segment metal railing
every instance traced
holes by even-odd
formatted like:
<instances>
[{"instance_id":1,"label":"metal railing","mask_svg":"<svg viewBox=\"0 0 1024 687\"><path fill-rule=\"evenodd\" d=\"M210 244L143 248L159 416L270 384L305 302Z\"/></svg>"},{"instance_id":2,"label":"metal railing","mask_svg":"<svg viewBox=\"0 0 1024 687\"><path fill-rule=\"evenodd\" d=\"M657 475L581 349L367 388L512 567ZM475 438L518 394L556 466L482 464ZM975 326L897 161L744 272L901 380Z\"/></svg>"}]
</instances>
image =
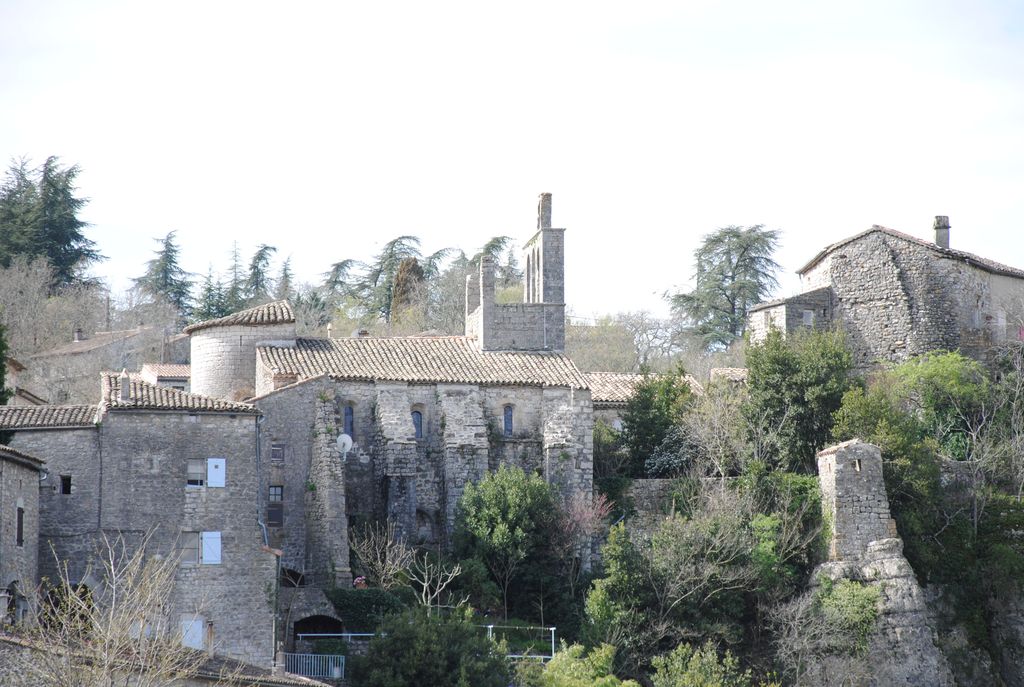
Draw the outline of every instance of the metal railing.
<instances>
[{"instance_id":1,"label":"metal railing","mask_svg":"<svg viewBox=\"0 0 1024 687\"><path fill-rule=\"evenodd\" d=\"M340 679L345 677L345 655L285 653L285 668L286 672L305 677L316 678Z\"/></svg>"}]
</instances>

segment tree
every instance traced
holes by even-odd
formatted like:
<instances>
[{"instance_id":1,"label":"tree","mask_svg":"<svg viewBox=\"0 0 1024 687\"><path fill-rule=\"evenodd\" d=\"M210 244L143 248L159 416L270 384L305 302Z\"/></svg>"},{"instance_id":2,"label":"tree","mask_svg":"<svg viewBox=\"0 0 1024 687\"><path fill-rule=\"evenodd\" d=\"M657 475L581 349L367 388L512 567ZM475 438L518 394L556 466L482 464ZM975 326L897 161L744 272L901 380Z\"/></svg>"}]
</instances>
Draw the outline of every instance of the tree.
<instances>
[{"instance_id":1,"label":"tree","mask_svg":"<svg viewBox=\"0 0 1024 687\"><path fill-rule=\"evenodd\" d=\"M586 494L577 492L573 494L565 505L560 507L556 516L555 531L556 536L552 542L555 554L561 563L564 576L569 586L569 594L572 599L576 599L576 588L585 569L589 567L590 549L593 540L606 526L607 517L611 514L613 504L602 494Z\"/></svg>"},{"instance_id":2,"label":"tree","mask_svg":"<svg viewBox=\"0 0 1024 687\"><path fill-rule=\"evenodd\" d=\"M424 325L423 319L426 313L426 276L423 268L417 259L411 257L405 259L400 263L395 275L392 291L390 309L392 322L403 320L411 320L414 325Z\"/></svg>"},{"instance_id":3,"label":"tree","mask_svg":"<svg viewBox=\"0 0 1024 687\"><path fill-rule=\"evenodd\" d=\"M269 274L270 259L277 249L266 244L261 244L251 258L247 277L244 288L245 295L249 303L263 302L270 298L271 286Z\"/></svg>"},{"instance_id":4,"label":"tree","mask_svg":"<svg viewBox=\"0 0 1024 687\"><path fill-rule=\"evenodd\" d=\"M779 231L764 229L763 224L749 227L727 226L705 236L702 244L695 253L695 285L693 291L674 295L671 299L673 307L689 320L691 329L700 335L708 348L723 348L743 335L748 309L765 299L778 285L776 274L780 268L772 256L778 244Z\"/></svg>"},{"instance_id":5,"label":"tree","mask_svg":"<svg viewBox=\"0 0 1024 687\"><path fill-rule=\"evenodd\" d=\"M227 297L224 285L219 279L215 280L211 267L204 278L192 312L192 318L195 323L219 318L230 314L227 305Z\"/></svg>"},{"instance_id":6,"label":"tree","mask_svg":"<svg viewBox=\"0 0 1024 687\"><path fill-rule=\"evenodd\" d=\"M382 589L389 590L405 582L401 577L407 573L414 559L414 550L408 546L403 537L397 533L394 521L389 519L383 524L377 522L365 524L362 530L350 531L349 544L371 581Z\"/></svg>"},{"instance_id":7,"label":"tree","mask_svg":"<svg viewBox=\"0 0 1024 687\"><path fill-rule=\"evenodd\" d=\"M431 615L423 608L385 619L380 633L370 641L366 656L353 661L353 683L366 687L505 687L509 684L509 672L507 662L484 632L472 623L470 613L454 613L450 616Z\"/></svg>"},{"instance_id":8,"label":"tree","mask_svg":"<svg viewBox=\"0 0 1024 687\"><path fill-rule=\"evenodd\" d=\"M771 330L763 341L748 348L747 355L749 399L744 409L751 427L778 427L776 462L793 470L812 470L814 456L829 439L833 422L833 415L841 405L843 395L850 386L851 357L840 331L817 331L797 332L785 337L777 330Z\"/></svg>"},{"instance_id":9,"label":"tree","mask_svg":"<svg viewBox=\"0 0 1024 687\"><path fill-rule=\"evenodd\" d=\"M0 405L6 404L11 395L11 390L7 388L6 377L6 363L0 369ZM6 333L3 325L0 323L0 361L6 361L8 348L6 338Z\"/></svg>"},{"instance_id":10,"label":"tree","mask_svg":"<svg viewBox=\"0 0 1024 687\"><path fill-rule=\"evenodd\" d=\"M462 572L461 564L450 564L441 557L432 555L426 551L414 556L407 573L410 579L418 589L420 603L426 608L428 613L432 613L435 606L439 614L442 604L443 595L450 597L444 593ZM454 604L447 605L461 606L468 601L468 597L464 597Z\"/></svg>"},{"instance_id":11,"label":"tree","mask_svg":"<svg viewBox=\"0 0 1024 687\"><path fill-rule=\"evenodd\" d=\"M233 242L230 258L229 278L225 291L224 305L228 313L234 313L244 308L246 304L245 283L239 246L237 242Z\"/></svg>"},{"instance_id":12,"label":"tree","mask_svg":"<svg viewBox=\"0 0 1024 687\"><path fill-rule=\"evenodd\" d=\"M609 644L604 644L587 651L586 647L578 644L567 646L563 643L562 647L546 665L533 662L524 662L518 671L518 683L524 687L640 687L638 682L630 680L623 681L614 675L613 671L616 648Z\"/></svg>"},{"instance_id":13,"label":"tree","mask_svg":"<svg viewBox=\"0 0 1024 687\"><path fill-rule=\"evenodd\" d=\"M81 170L77 165L62 169L57 156L49 156L40 168L30 170L26 159L13 163L0 190L0 265L7 266L15 255L46 258L53 269L52 289L84 280L83 273L88 266L102 258L92 241L86 238L82 231L89 225L77 216L89 200L75 196L75 181Z\"/></svg>"},{"instance_id":14,"label":"tree","mask_svg":"<svg viewBox=\"0 0 1024 687\"><path fill-rule=\"evenodd\" d=\"M291 258L290 256L282 262L278 278L276 284L274 297L279 300L289 299L293 296L294 290L293 280L294 276L290 264Z\"/></svg>"},{"instance_id":15,"label":"tree","mask_svg":"<svg viewBox=\"0 0 1024 687\"><path fill-rule=\"evenodd\" d=\"M742 671L737 658L727 649L722 656L710 641L697 648L689 644L681 644L669 654L655 657L652 662L655 672L651 679L654 687L754 687L754 681L750 670Z\"/></svg>"},{"instance_id":16,"label":"tree","mask_svg":"<svg viewBox=\"0 0 1024 687\"><path fill-rule=\"evenodd\" d=\"M477 557L484 561L502 592L504 615L507 620L508 614L510 585L517 576L524 561L547 542L555 510L550 487L539 475L528 475L518 468L502 465L497 472L489 474L477 484L468 483L459 502L456 526L456 542L460 555Z\"/></svg>"},{"instance_id":17,"label":"tree","mask_svg":"<svg viewBox=\"0 0 1024 687\"><path fill-rule=\"evenodd\" d=\"M181 318L186 318L190 310L190 294L192 285L188 273L179 264L180 249L174 242L175 231L171 231L162 239L153 239L160 243L160 248L154 252L156 256L148 262L145 274L133 280L136 288L144 295L157 301L164 301L174 306Z\"/></svg>"},{"instance_id":18,"label":"tree","mask_svg":"<svg viewBox=\"0 0 1024 687\"><path fill-rule=\"evenodd\" d=\"M682 368L678 368L673 372L661 375L655 375L645 372L643 379L638 383L624 410L622 418L623 425L622 438L630 457L630 476L641 476L647 459L652 456L681 417L683 408L690 398L690 390Z\"/></svg>"},{"instance_id":19,"label":"tree","mask_svg":"<svg viewBox=\"0 0 1024 687\"><path fill-rule=\"evenodd\" d=\"M99 552L97 568L90 574L101 582L91 590L72 583L65 563L58 566L59 574L37 608L37 621L28 636L42 648L26 657L22 673L26 685L80 685L84 687L106 687L117 684L129 684L140 687L158 687L198 675L207 660L207 654L182 646L180 616L171 613L174 581L179 570L177 556L155 556L147 551L148 535L137 547L130 547L120 536L113 540L104 539ZM224 671L218 684L237 684L237 676Z\"/></svg>"}]
</instances>

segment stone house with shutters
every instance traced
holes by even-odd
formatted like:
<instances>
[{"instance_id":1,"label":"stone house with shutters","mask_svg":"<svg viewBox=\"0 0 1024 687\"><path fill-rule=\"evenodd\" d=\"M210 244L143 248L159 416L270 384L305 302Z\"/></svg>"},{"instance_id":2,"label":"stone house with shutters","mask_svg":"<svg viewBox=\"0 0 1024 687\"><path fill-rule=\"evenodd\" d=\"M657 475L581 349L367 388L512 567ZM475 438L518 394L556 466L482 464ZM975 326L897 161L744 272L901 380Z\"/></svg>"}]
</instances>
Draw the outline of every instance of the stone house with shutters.
<instances>
[{"instance_id":1,"label":"stone house with shutters","mask_svg":"<svg viewBox=\"0 0 1024 687\"><path fill-rule=\"evenodd\" d=\"M983 359L995 344L1024 338L1024 270L949 247L950 227L948 217L938 216L934 223L934 243L877 225L868 230L827 246L798 271L806 290L798 295L757 305L748 313L748 330L755 341L763 338L772 326L786 333L806 328L842 327L858 368L863 370L879 363L902 361L933 350L958 350L975 359Z\"/></svg>"},{"instance_id":2,"label":"stone house with shutters","mask_svg":"<svg viewBox=\"0 0 1024 687\"><path fill-rule=\"evenodd\" d=\"M130 546L138 545L152 531L147 547L155 554L181 556L172 597L172 617L180 622L184 640L189 646L211 650L255 664L269 666L274 659L274 591L279 553L268 547L259 523L260 509L256 501L261 479L256 453L258 411L253 405L211 399L109 372L101 376L101 400L97 405L0 407L0 431L13 436L8 441L16 452L47 457L45 478L33 477L39 505L38 538L32 542L38 553L39 577L56 577L58 560L66 564L71 581L89 586L101 585L89 563L105 538L123 537Z\"/></svg>"}]
</instances>

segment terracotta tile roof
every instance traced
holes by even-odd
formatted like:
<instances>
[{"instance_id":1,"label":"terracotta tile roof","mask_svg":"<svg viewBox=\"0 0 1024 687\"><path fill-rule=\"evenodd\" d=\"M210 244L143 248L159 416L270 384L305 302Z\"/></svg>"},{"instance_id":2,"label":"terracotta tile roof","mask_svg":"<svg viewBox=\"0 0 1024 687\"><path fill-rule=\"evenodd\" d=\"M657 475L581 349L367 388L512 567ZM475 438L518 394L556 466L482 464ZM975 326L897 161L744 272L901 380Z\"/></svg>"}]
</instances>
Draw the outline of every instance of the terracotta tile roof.
<instances>
[{"instance_id":1,"label":"terracotta tile roof","mask_svg":"<svg viewBox=\"0 0 1024 687\"><path fill-rule=\"evenodd\" d=\"M330 339L298 338L295 347L258 347L258 359L276 374L293 375L300 379L326 374L336 379L396 381L419 383L458 383L500 385L518 385L587 388L586 380L570 359L562 354L542 352L480 352L468 337L447 336L443 337L369 337Z\"/></svg>"},{"instance_id":2,"label":"terracotta tile roof","mask_svg":"<svg viewBox=\"0 0 1024 687\"><path fill-rule=\"evenodd\" d=\"M624 407L632 395L638 383L645 377L641 374L598 372L583 373L591 390L592 401L595 408ZM686 375L685 379L692 392L699 395L705 393L702 386L692 375Z\"/></svg>"},{"instance_id":3,"label":"terracotta tile roof","mask_svg":"<svg viewBox=\"0 0 1024 687\"><path fill-rule=\"evenodd\" d=\"M207 328L221 326L254 326L272 324L294 323L295 319L290 303L286 300L279 300L249 308L221 318L192 324L183 330L186 335Z\"/></svg>"},{"instance_id":4,"label":"terracotta tile roof","mask_svg":"<svg viewBox=\"0 0 1024 687\"><path fill-rule=\"evenodd\" d=\"M177 410L211 412L250 413L254 414L258 412L253 405L211 398L149 383L136 376L129 379L129 400L121 400L120 395L121 379L119 373L105 372L101 376L102 397L101 404L111 410L132 409L157 410Z\"/></svg>"},{"instance_id":5,"label":"terracotta tile roof","mask_svg":"<svg viewBox=\"0 0 1024 687\"><path fill-rule=\"evenodd\" d=\"M940 247L934 243L882 226L874 225L870 229L827 246L805 265L796 272L802 275L814 267L831 252L861 238L876 232L914 243L946 257L959 260L983 270L993 273L1016 277L1024 279L1024 270L1005 265L1001 263L966 252L953 249Z\"/></svg>"},{"instance_id":6,"label":"terracotta tile roof","mask_svg":"<svg viewBox=\"0 0 1024 687\"><path fill-rule=\"evenodd\" d=\"M185 379L190 378L190 372L191 366L188 364L163 364L147 363L142 366L140 373L143 379L151 378L154 379L160 377L180 379Z\"/></svg>"},{"instance_id":7,"label":"terracotta tile roof","mask_svg":"<svg viewBox=\"0 0 1024 687\"><path fill-rule=\"evenodd\" d=\"M14 459L19 463L26 464L30 467L37 469L41 468L45 463L45 461L0 443L0 458Z\"/></svg>"},{"instance_id":8,"label":"terracotta tile roof","mask_svg":"<svg viewBox=\"0 0 1024 687\"><path fill-rule=\"evenodd\" d=\"M0 406L0 430L12 430L46 428L92 427L96 422L98 408L94 405L41 405L37 406Z\"/></svg>"}]
</instances>

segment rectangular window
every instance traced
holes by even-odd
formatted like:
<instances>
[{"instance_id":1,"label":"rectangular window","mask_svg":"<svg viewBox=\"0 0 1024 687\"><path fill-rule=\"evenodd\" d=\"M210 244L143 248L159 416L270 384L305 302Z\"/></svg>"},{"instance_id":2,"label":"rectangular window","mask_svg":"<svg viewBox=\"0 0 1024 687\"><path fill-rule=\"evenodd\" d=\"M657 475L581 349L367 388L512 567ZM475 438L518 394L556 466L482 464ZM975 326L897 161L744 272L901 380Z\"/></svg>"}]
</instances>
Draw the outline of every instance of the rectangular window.
<instances>
[{"instance_id":1,"label":"rectangular window","mask_svg":"<svg viewBox=\"0 0 1024 687\"><path fill-rule=\"evenodd\" d=\"M201 563L205 565L221 564L221 532L218 531L214 532L201 532L201 549L200 553Z\"/></svg>"},{"instance_id":2,"label":"rectangular window","mask_svg":"<svg viewBox=\"0 0 1024 687\"><path fill-rule=\"evenodd\" d=\"M268 495L267 518L267 526L278 527L283 526L283 485L270 485Z\"/></svg>"},{"instance_id":3,"label":"rectangular window","mask_svg":"<svg viewBox=\"0 0 1024 687\"><path fill-rule=\"evenodd\" d=\"M181 614L182 644L186 647L201 650L205 647L203 643L205 622L201 616L194 616L190 614Z\"/></svg>"},{"instance_id":4,"label":"rectangular window","mask_svg":"<svg viewBox=\"0 0 1024 687\"><path fill-rule=\"evenodd\" d=\"M222 458L209 458L207 461L207 487L224 487L226 479L226 459Z\"/></svg>"},{"instance_id":5,"label":"rectangular window","mask_svg":"<svg viewBox=\"0 0 1024 687\"><path fill-rule=\"evenodd\" d=\"M60 475L60 493L64 495L71 494L72 490L72 477L69 475Z\"/></svg>"},{"instance_id":6,"label":"rectangular window","mask_svg":"<svg viewBox=\"0 0 1024 687\"><path fill-rule=\"evenodd\" d=\"M206 463L201 459L189 459L187 466L187 486L204 486L206 478Z\"/></svg>"},{"instance_id":7,"label":"rectangular window","mask_svg":"<svg viewBox=\"0 0 1024 687\"><path fill-rule=\"evenodd\" d=\"M24 544L24 508L18 507L16 515L16 545L21 548Z\"/></svg>"},{"instance_id":8,"label":"rectangular window","mask_svg":"<svg viewBox=\"0 0 1024 687\"><path fill-rule=\"evenodd\" d=\"M285 463L285 443L273 443L271 446L270 458L272 464L276 464L280 465Z\"/></svg>"},{"instance_id":9,"label":"rectangular window","mask_svg":"<svg viewBox=\"0 0 1024 687\"><path fill-rule=\"evenodd\" d=\"M179 562L182 564L198 564L200 559L200 532L182 532L179 541L180 555Z\"/></svg>"},{"instance_id":10,"label":"rectangular window","mask_svg":"<svg viewBox=\"0 0 1024 687\"><path fill-rule=\"evenodd\" d=\"M803 326L808 327L813 327L814 323L814 312L811 310L802 310L802 322Z\"/></svg>"}]
</instances>

